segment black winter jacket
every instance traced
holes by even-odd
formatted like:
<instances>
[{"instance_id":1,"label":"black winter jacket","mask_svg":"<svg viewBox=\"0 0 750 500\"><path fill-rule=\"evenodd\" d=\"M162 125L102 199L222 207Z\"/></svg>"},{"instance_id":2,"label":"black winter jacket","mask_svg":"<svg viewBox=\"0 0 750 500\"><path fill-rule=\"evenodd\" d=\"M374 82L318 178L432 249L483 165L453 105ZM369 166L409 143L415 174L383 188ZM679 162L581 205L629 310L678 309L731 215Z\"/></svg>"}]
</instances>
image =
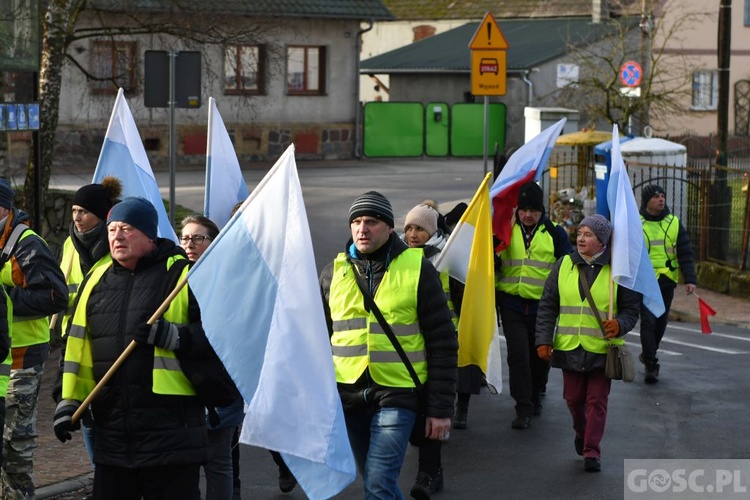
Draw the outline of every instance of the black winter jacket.
<instances>
[{"instance_id":1,"label":"black winter jacket","mask_svg":"<svg viewBox=\"0 0 750 500\"><path fill-rule=\"evenodd\" d=\"M456 386L457 351L458 346L454 327L437 271L427 259L422 259L420 275L417 311L427 353L428 379L427 416L438 418L452 418ZM379 407L404 407L417 410L417 396L414 390L380 386L371 379L369 369L353 384L337 384L344 409L349 410L362 407L365 401L375 402ZM374 295L391 261L397 258L407 247L394 233L389 240L374 254L364 255L355 251L352 240L347 243L346 252L368 282L371 294ZM334 263L330 263L321 273L320 282L329 335L333 332L329 303L330 291Z\"/></svg>"},{"instance_id":2,"label":"black winter jacket","mask_svg":"<svg viewBox=\"0 0 750 500\"><path fill-rule=\"evenodd\" d=\"M560 258L554 265L545 283L537 314L535 343L537 347L541 345L553 345L553 339L560 310L560 297L558 285L558 278L561 272L570 271L560 268L564 258ZM571 351L554 351L551 363L553 367L576 371L589 371L599 368L604 368L606 355L588 352L580 346ZM618 321L620 329L618 337L622 337L634 327L638 319L640 310L641 294L621 286L617 290L617 315L614 319ZM570 254L572 262L587 278L589 285L593 284L603 267L610 265L610 252L608 248L597 258L593 265L588 265L577 251ZM579 283L579 292L582 299L586 301L584 292Z\"/></svg>"},{"instance_id":3,"label":"black winter jacket","mask_svg":"<svg viewBox=\"0 0 750 500\"><path fill-rule=\"evenodd\" d=\"M98 464L132 468L174 464L196 464L204 461L206 438L204 407L198 397L186 396L160 395L152 392L152 373L154 350L152 346L138 345L95 399L92 406L96 434L94 460ZM166 260L170 256L185 253L171 241L159 238L156 251L140 259L134 271L127 270L115 262L93 289L87 305L87 318L91 340L95 379L99 381L113 363L131 341L136 326L147 321L166 297L164 282L167 276ZM191 296L190 305L190 324L181 328L181 339L183 329L202 330L197 302Z\"/></svg>"}]
</instances>

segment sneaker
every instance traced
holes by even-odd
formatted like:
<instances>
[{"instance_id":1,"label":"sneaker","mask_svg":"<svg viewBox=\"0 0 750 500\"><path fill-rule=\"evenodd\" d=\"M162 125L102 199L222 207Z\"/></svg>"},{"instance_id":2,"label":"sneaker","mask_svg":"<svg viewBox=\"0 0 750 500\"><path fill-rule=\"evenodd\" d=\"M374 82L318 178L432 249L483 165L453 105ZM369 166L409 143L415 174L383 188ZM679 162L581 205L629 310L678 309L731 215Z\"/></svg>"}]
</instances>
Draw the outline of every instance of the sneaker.
<instances>
[{"instance_id":1,"label":"sneaker","mask_svg":"<svg viewBox=\"0 0 750 500\"><path fill-rule=\"evenodd\" d=\"M601 464L599 459L594 457L588 457L584 459L584 468L586 472L601 472Z\"/></svg>"},{"instance_id":2,"label":"sneaker","mask_svg":"<svg viewBox=\"0 0 750 500\"><path fill-rule=\"evenodd\" d=\"M410 492L410 495L417 500L429 500L432 494L439 492L443 489L443 471L442 467L438 467L434 475L421 471L417 475L413 486Z\"/></svg>"},{"instance_id":3,"label":"sneaker","mask_svg":"<svg viewBox=\"0 0 750 500\"><path fill-rule=\"evenodd\" d=\"M528 429L531 424L531 417L524 415L518 415L511 423L511 427L514 429Z\"/></svg>"},{"instance_id":4,"label":"sneaker","mask_svg":"<svg viewBox=\"0 0 750 500\"><path fill-rule=\"evenodd\" d=\"M576 453L580 456L583 456L584 442L583 438L576 436L574 442L575 449Z\"/></svg>"},{"instance_id":5,"label":"sneaker","mask_svg":"<svg viewBox=\"0 0 750 500\"><path fill-rule=\"evenodd\" d=\"M297 486L297 481L293 474L288 470L280 470L279 477L279 485L280 491L284 493L288 493L292 491Z\"/></svg>"}]
</instances>

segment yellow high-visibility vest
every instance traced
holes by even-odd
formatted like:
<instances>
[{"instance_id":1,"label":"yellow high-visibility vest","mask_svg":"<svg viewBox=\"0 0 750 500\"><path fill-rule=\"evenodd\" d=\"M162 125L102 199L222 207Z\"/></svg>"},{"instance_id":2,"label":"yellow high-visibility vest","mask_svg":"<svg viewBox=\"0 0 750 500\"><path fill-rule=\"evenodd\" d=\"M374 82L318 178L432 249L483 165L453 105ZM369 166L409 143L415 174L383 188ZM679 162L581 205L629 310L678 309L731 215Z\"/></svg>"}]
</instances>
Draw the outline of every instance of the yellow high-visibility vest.
<instances>
[{"instance_id":1,"label":"yellow high-visibility vest","mask_svg":"<svg viewBox=\"0 0 750 500\"><path fill-rule=\"evenodd\" d=\"M581 297L579 290L579 273L578 266L574 265L570 256L563 257L558 278L558 286L560 301L560 313L553 345L554 350L567 351L572 351L580 345L588 352L603 354L607 352L609 342L619 345L624 344L624 339L616 338L609 340L604 339L599 323L585 295ZM590 292L602 320L606 320L609 310L609 283L611 279L611 268L607 265L602 268L594 282L590 284ZM614 284L613 293L617 296L618 285ZM617 314L616 299L614 305L613 315Z\"/></svg>"},{"instance_id":2,"label":"yellow high-visibility vest","mask_svg":"<svg viewBox=\"0 0 750 500\"><path fill-rule=\"evenodd\" d=\"M347 261L345 254L339 254L335 261L329 301L334 330L331 340L336 379L340 383L354 383L368 367L373 380L381 386L410 388L414 387L414 382L390 341L373 314L365 310L362 294L356 282L355 271ZM415 248L405 250L393 260L384 275L374 298L385 319L393 330L421 382L425 383L427 379L427 367L425 341L420 329L417 311L417 295L423 251Z\"/></svg>"}]
</instances>

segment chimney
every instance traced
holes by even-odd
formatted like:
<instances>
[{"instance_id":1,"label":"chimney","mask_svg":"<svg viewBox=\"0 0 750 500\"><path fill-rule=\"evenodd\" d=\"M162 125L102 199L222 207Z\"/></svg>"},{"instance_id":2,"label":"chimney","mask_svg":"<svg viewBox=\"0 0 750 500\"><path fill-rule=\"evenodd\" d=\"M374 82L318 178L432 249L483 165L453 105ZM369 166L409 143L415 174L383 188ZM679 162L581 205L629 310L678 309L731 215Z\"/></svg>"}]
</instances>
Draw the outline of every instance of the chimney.
<instances>
[{"instance_id":1,"label":"chimney","mask_svg":"<svg viewBox=\"0 0 750 500\"><path fill-rule=\"evenodd\" d=\"M598 23L602 22L602 19L608 19L608 11L607 0L592 0L591 6L592 16L592 23Z\"/></svg>"}]
</instances>

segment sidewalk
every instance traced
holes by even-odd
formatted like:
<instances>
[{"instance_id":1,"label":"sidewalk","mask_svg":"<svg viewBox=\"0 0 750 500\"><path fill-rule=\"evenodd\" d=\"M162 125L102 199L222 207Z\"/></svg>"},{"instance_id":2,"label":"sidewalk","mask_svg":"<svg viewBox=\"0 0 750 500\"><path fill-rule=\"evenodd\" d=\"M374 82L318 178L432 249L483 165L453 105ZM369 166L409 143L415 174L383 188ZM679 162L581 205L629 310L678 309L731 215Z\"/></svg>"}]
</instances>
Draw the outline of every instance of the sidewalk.
<instances>
[{"instance_id":1,"label":"sidewalk","mask_svg":"<svg viewBox=\"0 0 750 500\"><path fill-rule=\"evenodd\" d=\"M53 381L56 375L60 351L56 349L47 361L41 390L38 417L38 447L35 454L35 481L37 485L37 499L54 498L62 498L63 494L91 487L93 483L93 471L79 431L73 434L73 440L61 444L54 435L52 423L55 406L50 394ZM716 310L717 315L709 318L711 325L728 324L750 329L750 301L699 288L697 292L703 300ZM700 322L697 298L686 294L683 286L677 286L670 316L672 321Z\"/></svg>"}]
</instances>

